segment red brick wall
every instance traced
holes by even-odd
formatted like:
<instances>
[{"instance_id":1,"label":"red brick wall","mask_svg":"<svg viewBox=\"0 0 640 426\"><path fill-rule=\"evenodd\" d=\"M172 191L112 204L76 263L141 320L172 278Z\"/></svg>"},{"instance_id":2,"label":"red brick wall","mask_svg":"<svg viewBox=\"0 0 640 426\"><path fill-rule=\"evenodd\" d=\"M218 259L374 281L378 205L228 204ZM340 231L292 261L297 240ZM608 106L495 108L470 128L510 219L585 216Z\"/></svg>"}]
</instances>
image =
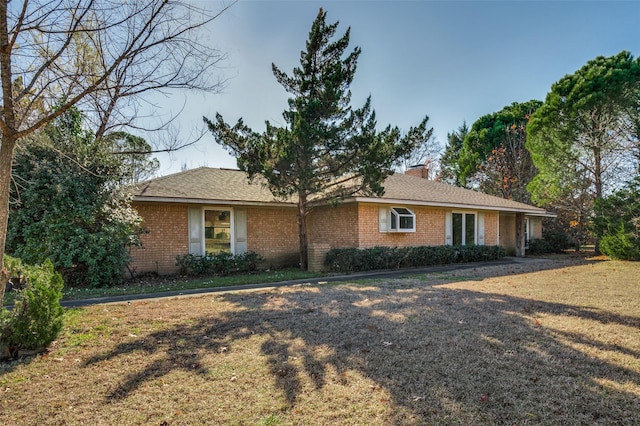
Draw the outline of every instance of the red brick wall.
<instances>
[{"instance_id":1,"label":"red brick wall","mask_svg":"<svg viewBox=\"0 0 640 426\"><path fill-rule=\"evenodd\" d=\"M507 254L511 256L515 254L516 249L515 244L516 237L515 232L515 214L504 213L506 214L500 214L499 219L500 245L506 249Z\"/></svg>"},{"instance_id":2,"label":"red brick wall","mask_svg":"<svg viewBox=\"0 0 640 426\"><path fill-rule=\"evenodd\" d=\"M360 204L358 209L359 225L359 247L364 248L368 248L378 246L417 246L440 245L445 244L445 210L437 208L412 206L406 206L413 211L416 216L416 232L379 232L379 207L388 208L391 206L381 206L373 204Z\"/></svg>"},{"instance_id":3,"label":"red brick wall","mask_svg":"<svg viewBox=\"0 0 640 426\"><path fill-rule=\"evenodd\" d=\"M358 206L354 203L349 203L336 206L325 206L315 208L308 217L307 224L308 239L309 243L316 243L327 244L332 248L353 247L357 247L358 241Z\"/></svg>"},{"instance_id":4,"label":"red brick wall","mask_svg":"<svg viewBox=\"0 0 640 426\"><path fill-rule=\"evenodd\" d=\"M164 274L176 272L175 261L176 255L188 253L188 207L184 205L163 203L132 203L143 219L143 226L149 232L141 237L143 247L133 247L131 252L133 259L131 267L135 268L136 273L153 272Z\"/></svg>"},{"instance_id":5,"label":"red brick wall","mask_svg":"<svg viewBox=\"0 0 640 426\"><path fill-rule=\"evenodd\" d=\"M314 209L308 217L308 242L326 244L332 247L354 247L367 248L377 246L416 246L445 244L445 210L440 208L408 206L416 215L416 232L403 233L379 232L378 204L349 203L333 207L321 207ZM183 204L159 203L137 203L133 204L144 220L143 226L150 232L142 236L143 248L132 247L133 266L137 273L154 272L164 274L178 272L174 262L177 255L188 253L188 206ZM299 243L295 208L271 207L247 207L247 249L263 256L267 264L298 264ZM485 245L497 244L498 232L498 212L487 212L485 216ZM512 238L509 231L511 227L510 216L500 215L500 241L503 245Z\"/></svg>"},{"instance_id":6,"label":"red brick wall","mask_svg":"<svg viewBox=\"0 0 640 426\"><path fill-rule=\"evenodd\" d=\"M299 260L299 244L296 208L268 207L247 207L247 249L257 253L264 257L267 264L297 264Z\"/></svg>"},{"instance_id":7,"label":"red brick wall","mask_svg":"<svg viewBox=\"0 0 640 426\"><path fill-rule=\"evenodd\" d=\"M132 248L133 261L131 265L137 273L154 272L165 274L176 273L175 256L188 253L188 205L167 203L137 203L133 204L143 219L143 225L149 232L141 237L143 244L141 248L136 247ZM263 256L267 264L296 264L298 260L299 243L295 209L287 208L247 207L247 249Z\"/></svg>"},{"instance_id":8,"label":"red brick wall","mask_svg":"<svg viewBox=\"0 0 640 426\"><path fill-rule=\"evenodd\" d=\"M498 212L484 212L484 244L488 246L498 245Z\"/></svg>"}]
</instances>

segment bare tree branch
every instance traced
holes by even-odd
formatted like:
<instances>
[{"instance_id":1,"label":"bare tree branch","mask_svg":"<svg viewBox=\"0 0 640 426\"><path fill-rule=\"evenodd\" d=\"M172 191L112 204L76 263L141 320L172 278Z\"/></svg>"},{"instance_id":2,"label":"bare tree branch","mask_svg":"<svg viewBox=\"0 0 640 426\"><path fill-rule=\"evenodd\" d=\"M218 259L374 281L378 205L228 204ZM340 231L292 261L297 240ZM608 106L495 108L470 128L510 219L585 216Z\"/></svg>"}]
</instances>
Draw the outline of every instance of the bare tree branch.
<instances>
[{"instance_id":1,"label":"bare tree branch","mask_svg":"<svg viewBox=\"0 0 640 426\"><path fill-rule=\"evenodd\" d=\"M236 2L225 4L217 11L207 11L187 1L170 0L0 0L0 83L2 90L0 109L0 266L3 259L8 217L12 162L18 140L32 135L73 107L80 109L97 124L98 137L123 127L136 127L138 107L145 93L161 90L188 89L215 93L221 89L223 82L217 75L217 65L226 58L224 53L210 46L203 38L202 30ZM171 145L160 148L156 152L171 152L184 145L172 140ZM4 286L0 285L0 303L3 297ZM6 278L0 272L0 284ZM166 123L158 128L166 129Z\"/></svg>"}]
</instances>

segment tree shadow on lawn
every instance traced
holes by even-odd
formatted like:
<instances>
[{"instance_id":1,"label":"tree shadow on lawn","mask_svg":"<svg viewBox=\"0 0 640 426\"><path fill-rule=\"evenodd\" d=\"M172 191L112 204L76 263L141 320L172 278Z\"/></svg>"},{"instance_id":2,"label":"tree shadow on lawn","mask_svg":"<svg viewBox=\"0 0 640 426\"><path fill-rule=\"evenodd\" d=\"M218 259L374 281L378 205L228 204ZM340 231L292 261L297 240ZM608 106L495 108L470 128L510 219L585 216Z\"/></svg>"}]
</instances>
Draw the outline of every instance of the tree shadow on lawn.
<instances>
[{"instance_id":1,"label":"tree shadow on lawn","mask_svg":"<svg viewBox=\"0 0 640 426\"><path fill-rule=\"evenodd\" d=\"M630 327L637 333L640 317L624 316L583 307L467 290L450 289L431 285L389 285L302 287L287 291L247 294L228 294L222 297L239 308L220 318L204 318L194 323L174 327L116 347L107 353L88 360L86 366L140 351L163 356L142 370L129 376L107 397L108 401L124 399L144 382L163 376L174 370L183 370L205 375L211 366L202 361L202 351L217 354L224 350L233 351L235 342L257 335L264 337L259 351L265 358L276 388L280 389L289 408L294 408L307 381L320 390L335 376L344 377L345 385L349 385L346 372L354 372L371 380L390 395L393 408L388 421L395 424L452 422L475 423L640 424L639 373L623 364L592 357L572 346L583 345L640 359L638 350L618 344L605 344L578 332L566 332L545 327L544 315L552 315L609 325Z\"/></svg>"}]
</instances>

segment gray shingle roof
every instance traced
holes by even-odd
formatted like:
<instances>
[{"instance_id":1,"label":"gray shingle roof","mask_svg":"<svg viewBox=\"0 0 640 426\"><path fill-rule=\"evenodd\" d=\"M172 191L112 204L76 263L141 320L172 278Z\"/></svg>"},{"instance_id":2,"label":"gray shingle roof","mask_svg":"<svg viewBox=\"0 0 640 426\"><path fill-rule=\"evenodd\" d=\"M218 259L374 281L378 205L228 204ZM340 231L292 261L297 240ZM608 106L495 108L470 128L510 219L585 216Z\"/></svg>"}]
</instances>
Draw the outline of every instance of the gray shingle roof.
<instances>
[{"instance_id":1,"label":"gray shingle roof","mask_svg":"<svg viewBox=\"0 0 640 426\"><path fill-rule=\"evenodd\" d=\"M134 199L138 201L156 201L202 203L263 204L293 204L294 200L284 201L275 198L257 179L250 183L244 172L237 170L202 167L154 179L137 184ZM522 211L532 214L545 215L545 210L525 204L413 176L402 174L393 174L384 182L385 194L381 197L356 197L356 201L363 201L389 203L402 203L410 205L423 205L510 211Z\"/></svg>"},{"instance_id":2,"label":"gray shingle roof","mask_svg":"<svg viewBox=\"0 0 640 426\"><path fill-rule=\"evenodd\" d=\"M480 208L507 211L522 211L534 214L544 215L546 210L529 205L467 189L454 186L414 176L397 173L388 177L384 184L385 192L382 198L387 202L412 201L418 204L464 208Z\"/></svg>"},{"instance_id":3,"label":"gray shingle roof","mask_svg":"<svg viewBox=\"0 0 640 426\"><path fill-rule=\"evenodd\" d=\"M276 199L267 188L260 184L259 179L250 184L245 173L239 170L223 169L201 167L138 183L134 192L134 200L150 200L154 199L167 201L208 202L240 202L263 203L281 203L282 201Z\"/></svg>"}]
</instances>

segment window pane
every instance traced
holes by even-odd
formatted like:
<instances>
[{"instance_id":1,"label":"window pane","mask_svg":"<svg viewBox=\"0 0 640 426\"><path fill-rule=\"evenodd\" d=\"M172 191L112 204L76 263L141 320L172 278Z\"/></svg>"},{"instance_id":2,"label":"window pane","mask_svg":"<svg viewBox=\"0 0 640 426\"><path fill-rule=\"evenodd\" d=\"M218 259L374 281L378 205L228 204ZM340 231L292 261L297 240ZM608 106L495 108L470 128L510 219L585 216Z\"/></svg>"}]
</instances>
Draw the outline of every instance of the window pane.
<instances>
[{"instance_id":1,"label":"window pane","mask_svg":"<svg viewBox=\"0 0 640 426\"><path fill-rule=\"evenodd\" d=\"M413 230L414 226L413 225L413 217L411 216L401 216L400 219L400 229L409 230Z\"/></svg>"},{"instance_id":2,"label":"window pane","mask_svg":"<svg viewBox=\"0 0 640 426\"><path fill-rule=\"evenodd\" d=\"M398 226L398 216L394 209L391 209L390 219L391 225L391 229L393 230L397 230Z\"/></svg>"},{"instance_id":3,"label":"window pane","mask_svg":"<svg viewBox=\"0 0 640 426\"><path fill-rule=\"evenodd\" d=\"M229 210L205 210L205 250L207 254L214 254L222 252L231 252L231 227L230 223L231 213Z\"/></svg>"},{"instance_id":4,"label":"window pane","mask_svg":"<svg viewBox=\"0 0 640 426\"><path fill-rule=\"evenodd\" d=\"M453 245L463 245L462 232L462 214L458 213L452 213L452 227L453 241Z\"/></svg>"},{"instance_id":5,"label":"window pane","mask_svg":"<svg viewBox=\"0 0 640 426\"><path fill-rule=\"evenodd\" d=\"M410 215L412 214L408 209L404 208L393 208L396 212L402 215Z\"/></svg>"},{"instance_id":6,"label":"window pane","mask_svg":"<svg viewBox=\"0 0 640 426\"><path fill-rule=\"evenodd\" d=\"M465 245L471 245L475 244L475 214L465 214Z\"/></svg>"}]
</instances>

